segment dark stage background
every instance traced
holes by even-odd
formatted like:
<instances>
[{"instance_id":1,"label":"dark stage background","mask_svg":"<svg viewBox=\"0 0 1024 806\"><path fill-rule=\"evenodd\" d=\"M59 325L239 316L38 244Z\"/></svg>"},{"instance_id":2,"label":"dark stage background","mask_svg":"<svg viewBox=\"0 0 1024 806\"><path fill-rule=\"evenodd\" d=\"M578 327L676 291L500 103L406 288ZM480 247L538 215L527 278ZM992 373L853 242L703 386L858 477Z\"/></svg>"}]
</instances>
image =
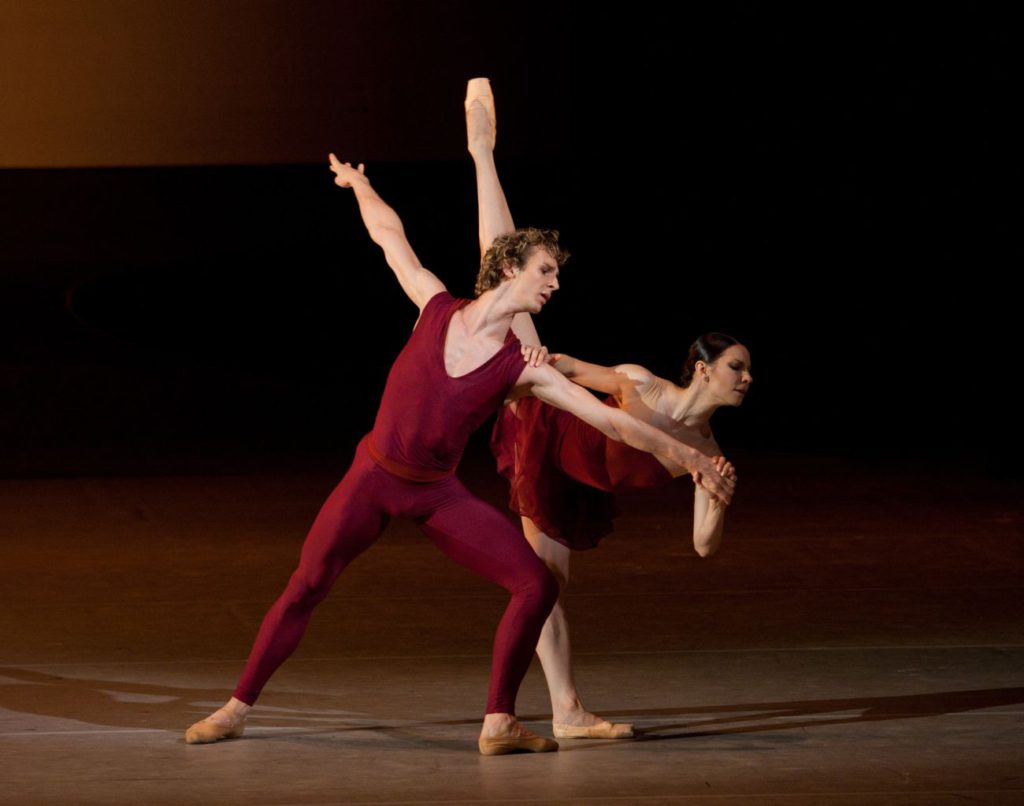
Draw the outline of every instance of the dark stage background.
<instances>
[{"instance_id":1,"label":"dark stage background","mask_svg":"<svg viewBox=\"0 0 1024 806\"><path fill-rule=\"evenodd\" d=\"M387 370L416 317L362 226L351 193L333 187L324 159L328 149L362 162L383 197L396 207L422 260L458 293L469 293L477 262L474 178L465 148L461 101L468 76L491 75L498 102L500 171L518 224L557 227L574 256L538 326L549 347L601 362L635 361L671 377L694 336L712 328L736 334L751 347L756 381L744 409L716 414L716 432L730 454L825 453L859 462L928 461L955 473L1019 475L1017 295L1009 281L1020 262L1020 50L1011 39L1012 22L989 11L940 12L782 9L759 3L720 3L713 12L664 14L634 3L603 14L566 4L274 3L65 3L51 0L16 13L1 47L8 103L0 160L4 232L0 244L0 475L230 472L273 467L345 465L354 440L369 428Z\"/></svg>"}]
</instances>

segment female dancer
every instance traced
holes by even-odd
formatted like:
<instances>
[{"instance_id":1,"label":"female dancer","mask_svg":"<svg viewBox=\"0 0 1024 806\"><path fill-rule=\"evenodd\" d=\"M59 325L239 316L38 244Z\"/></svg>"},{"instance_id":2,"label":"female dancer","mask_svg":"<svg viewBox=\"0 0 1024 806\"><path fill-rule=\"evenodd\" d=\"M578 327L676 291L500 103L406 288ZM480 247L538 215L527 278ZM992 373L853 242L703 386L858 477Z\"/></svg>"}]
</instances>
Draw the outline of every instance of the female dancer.
<instances>
[{"instance_id":1,"label":"female dancer","mask_svg":"<svg viewBox=\"0 0 1024 806\"><path fill-rule=\"evenodd\" d=\"M382 249L403 290L421 311L413 332L390 371L374 428L358 445L352 466L322 508L304 542L299 564L281 597L268 611L233 697L218 711L187 729L187 743L205 743L241 736L247 714L271 675L297 647L316 605L325 598L343 568L376 540L391 516L409 517L452 560L506 588L512 595L496 634L486 715L479 741L480 752L489 755L520 751L541 752L558 749L555 742L531 733L517 723L514 708L516 693L532 657L541 628L557 596L557 585L548 570L501 514L471 495L453 474L469 436L509 395L528 393L573 412L614 439L622 439L690 468L713 493L728 501L733 483L722 477L711 460L628 415L605 407L550 367L524 364L519 343L509 330L516 313L538 312L558 286L559 267L566 258L553 232L532 229L515 232L497 240L482 268L484 288L475 301L454 299L434 274L423 267L407 241L399 217L372 189L361 164L357 169L330 156L337 186L353 190L369 235Z\"/></svg>"},{"instance_id":2,"label":"female dancer","mask_svg":"<svg viewBox=\"0 0 1024 806\"><path fill-rule=\"evenodd\" d=\"M633 735L632 725L610 723L587 711L582 704L573 677L568 625L562 597L569 578L570 549L592 548L611 528L611 491L662 484L687 471L683 467L605 439L602 434L572 416L557 411L534 399L523 399L505 407L496 423L492 444L500 470L511 482L510 507L521 515L525 536L559 581L560 595L543 629L537 649L547 679L552 705L554 735L559 738L626 738ZM691 347L679 386L635 364L604 368L562 355L551 356L555 367L576 383L612 396L605 403L625 411L715 459L721 474L735 481L735 469L723 458L710 429L709 418L720 405L740 405L752 381L749 352L732 337L711 333L699 338ZM486 249L493 238L513 229L513 221L497 175L493 157L496 131L493 98L487 79L473 79L468 86L466 104L469 150L476 166L481 250ZM703 557L715 552L721 539L726 502L710 497L697 485L694 500L694 548ZM529 313L517 316L512 324L523 343L540 344Z\"/></svg>"}]
</instances>

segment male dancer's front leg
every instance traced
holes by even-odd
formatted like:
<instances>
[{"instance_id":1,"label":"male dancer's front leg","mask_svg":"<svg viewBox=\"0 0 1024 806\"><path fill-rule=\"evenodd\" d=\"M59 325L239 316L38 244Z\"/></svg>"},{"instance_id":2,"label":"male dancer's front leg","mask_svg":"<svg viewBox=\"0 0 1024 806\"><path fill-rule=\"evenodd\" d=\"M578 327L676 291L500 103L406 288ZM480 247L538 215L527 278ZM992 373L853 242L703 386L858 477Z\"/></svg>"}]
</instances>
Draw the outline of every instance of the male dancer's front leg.
<instances>
[{"instance_id":1,"label":"male dancer's front leg","mask_svg":"<svg viewBox=\"0 0 1024 806\"><path fill-rule=\"evenodd\" d=\"M545 534L528 518L522 517L524 533L531 546L548 567L559 584L559 596L542 630L537 649L551 697L555 738L627 738L633 735L633 725L612 723L586 710L580 700L574 680L568 622L564 602L564 592L569 580L570 550ZM497 173L493 152L496 140L494 103L488 79L477 78L469 81L465 105L467 129L467 148L474 162L478 196L479 236L482 255L497 236L515 231L514 222ZM524 344L539 345L540 340L529 314L523 313L516 316L512 327Z\"/></svg>"},{"instance_id":2,"label":"male dancer's front leg","mask_svg":"<svg viewBox=\"0 0 1024 806\"><path fill-rule=\"evenodd\" d=\"M491 678L485 717L479 743L481 752L488 755L525 750L556 750L557 744L529 732L517 722L514 709L516 692L529 667L543 625L558 595L558 585L549 570L525 544L518 532L500 512L471 495L456 478L446 483L449 490L444 502L420 527L449 558L508 590L513 595L495 633Z\"/></svg>"},{"instance_id":3,"label":"male dancer's front leg","mask_svg":"<svg viewBox=\"0 0 1024 806\"><path fill-rule=\"evenodd\" d=\"M192 744L207 743L242 736L245 719L270 676L296 649L307 627L315 607L326 597L342 570L377 539L388 518L371 500L372 490L365 473L369 460L361 444L351 468L324 504L303 544L299 564L284 591L267 613L261 625L243 673L231 699L213 714L191 726L186 733L186 742Z\"/></svg>"},{"instance_id":4,"label":"male dancer's front leg","mask_svg":"<svg viewBox=\"0 0 1024 806\"><path fill-rule=\"evenodd\" d=\"M495 637L492 682L479 749L487 755L519 751L540 752L557 749L556 743L530 733L517 724L514 714L515 696L530 660L543 624L557 596L557 585L549 572L502 515L473 498L450 476L447 482L418 482L390 472L369 457L369 438L359 445L353 465L320 513L304 545L301 561L285 592L267 614L233 699L213 715L191 727L185 736L191 744L241 736L245 716L273 672L295 650L314 608L326 595L341 570L376 539L389 515L413 518L446 555L480 575L505 587L513 595ZM381 246L404 291L420 310L420 318L400 369L393 367L380 411L396 406L388 391L394 378L419 374L422 383L438 383L434 354L426 347L444 342L447 324L458 303L431 272L423 268L404 235L400 219L372 189L361 165L357 169L330 156L338 186L353 189L370 237ZM474 381L506 391L520 370L513 377L485 376ZM463 407L478 405L464 382ZM500 334L502 319L496 314L490 328ZM547 270L535 261L530 271L540 275ZM557 287L553 277L545 286Z\"/></svg>"},{"instance_id":5,"label":"male dancer's front leg","mask_svg":"<svg viewBox=\"0 0 1024 806\"><path fill-rule=\"evenodd\" d=\"M390 515L408 516L420 522L422 530L448 558L510 591L511 598L496 632L487 707L479 744L482 753L490 755L527 750L536 752L557 749L556 743L530 733L517 722L514 711L516 694L529 665L540 631L557 595L557 585L548 570L529 549L503 515L470 494L455 478L426 485L399 479L373 464L361 443L353 466L322 508L304 544L300 563L284 592L267 613L233 697L217 712L192 726L186 733L187 743L208 743L241 736L246 716L272 674L296 649L316 605L325 598L341 571L376 540Z\"/></svg>"}]
</instances>

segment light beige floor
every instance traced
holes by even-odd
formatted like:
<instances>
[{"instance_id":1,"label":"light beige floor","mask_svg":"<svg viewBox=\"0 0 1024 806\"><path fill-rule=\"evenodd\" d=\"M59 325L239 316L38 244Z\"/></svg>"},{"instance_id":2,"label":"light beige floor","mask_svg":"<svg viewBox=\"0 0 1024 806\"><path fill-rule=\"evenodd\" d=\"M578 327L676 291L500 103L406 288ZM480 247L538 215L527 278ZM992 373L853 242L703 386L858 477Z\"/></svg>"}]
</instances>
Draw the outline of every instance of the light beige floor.
<instances>
[{"instance_id":1,"label":"light beige floor","mask_svg":"<svg viewBox=\"0 0 1024 806\"><path fill-rule=\"evenodd\" d=\"M597 551L576 556L571 599L581 689L594 710L643 727L637 741L566 741L556 755L483 758L474 749L488 674L490 640L503 604L503 594L446 561L413 527L397 524L349 570L318 614L300 650L271 682L243 740L186 747L181 731L228 696L264 611L290 573L304 530L335 480L323 476L0 481L3 559L0 582L0 803L326 803L863 804L1024 803L1024 607L1022 593L1024 507L1019 484L956 480L909 465L879 470L822 460L750 461L721 555L702 561L686 548L689 508L686 484L625 499L619 531ZM518 710L535 730L548 732L549 707L539 670L534 667L522 690ZM503 493L481 465L468 473L494 501Z\"/></svg>"}]
</instances>

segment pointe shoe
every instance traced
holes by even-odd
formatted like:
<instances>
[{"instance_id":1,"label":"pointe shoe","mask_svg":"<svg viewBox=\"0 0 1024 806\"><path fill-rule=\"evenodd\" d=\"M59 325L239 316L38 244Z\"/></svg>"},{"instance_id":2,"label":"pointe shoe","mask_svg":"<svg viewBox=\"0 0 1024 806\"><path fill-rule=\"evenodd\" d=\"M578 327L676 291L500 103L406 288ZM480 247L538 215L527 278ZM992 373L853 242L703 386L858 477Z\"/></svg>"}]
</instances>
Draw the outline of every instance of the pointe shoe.
<instances>
[{"instance_id":1,"label":"pointe shoe","mask_svg":"<svg viewBox=\"0 0 1024 806\"><path fill-rule=\"evenodd\" d=\"M631 738L635 735L633 725L624 723L612 723L606 720L596 725L588 726L577 726L556 722L552 723L553 733L556 738L563 739L620 739Z\"/></svg>"},{"instance_id":2,"label":"pointe shoe","mask_svg":"<svg viewBox=\"0 0 1024 806\"><path fill-rule=\"evenodd\" d=\"M559 747L557 742L535 734L522 727L520 735L514 736L487 737L483 736L479 737L478 745L480 753L484 755L496 755L513 753L530 752L536 753L556 751Z\"/></svg>"},{"instance_id":3,"label":"pointe shoe","mask_svg":"<svg viewBox=\"0 0 1024 806\"><path fill-rule=\"evenodd\" d=\"M490 124L490 149L494 149L496 142L496 115L493 95L488 78L471 78L467 84L467 91L464 106L467 113L467 127L468 125L468 113L473 103L479 103L487 113ZM469 138L472 139L472 133L468 132Z\"/></svg>"},{"instance_id":4,"label":"pointe shoe","mask_svg":"<svg viewBox=\"0 0 1024 806\"><path fill-rule=\"evenodd\" d=\"M187 744L213 743L221 740L239 738L244 734L244 719L228 725L212 722L209 717L193 724L185 733L185 740Z\"/></svg>"}]
</instances>

